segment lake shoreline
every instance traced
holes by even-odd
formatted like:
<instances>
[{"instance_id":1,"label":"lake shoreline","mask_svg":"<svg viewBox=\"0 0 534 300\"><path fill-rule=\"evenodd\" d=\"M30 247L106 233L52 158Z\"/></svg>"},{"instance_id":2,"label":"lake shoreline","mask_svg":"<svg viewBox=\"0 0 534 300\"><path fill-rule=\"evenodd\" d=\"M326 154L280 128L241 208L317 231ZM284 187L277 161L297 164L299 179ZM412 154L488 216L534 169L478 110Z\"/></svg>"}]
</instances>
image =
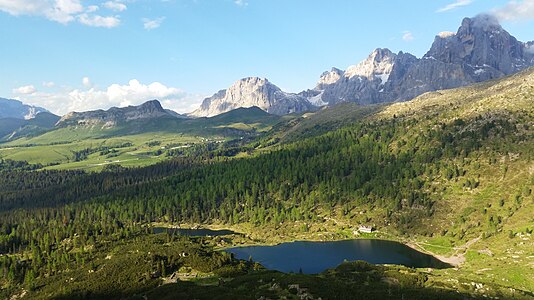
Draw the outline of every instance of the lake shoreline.
<instances>
[{"instance_id":1,"label":"lake shoreline","mask_svg":"<svg viewBox=\"0 0 534 300\"><path fill-rule=\"evenodd\" d=\"M375 240L393 242L399 243L421 253L432 256L442 262L450 265L456 268L460 267L465 261L465 257L461 255L452 256L448 257L434 253L420 246L417 241L408 241L405 239L395 236L388 235L384 236L376 236L377 232L373 234L359 234L352 237L346 237L326 240L317 238L313 235L309 235L301 239L292 238L276 240L256 240L252 242L244 243L233 243L230 245L213 248L218 251L224 251L233 248L240 247L238 248L261 246L277 246L285 243L306 242L320 242L324 243L331 242L355 240ZM160 223L151 223L151 227L165 227L171 229L198 229L221 230L230 230L248 239L252 239L250 232L243 232L244 227L248 227L243 224L239 226L224 224L200 224L182 223L178 224Z\"/></svg>"},{"instance_id":2,"label":"lake shoreline","mask_svg":"<svg viewBox=\"0 0 534 300\"><path fill-rule=\"evenodd\" d=\"M447 257L447 256L437 254L430 251L420 246L419 246L417 242L405 242L403 244L415 250L432 256L438 259L443 262L451 265L455 267L456 268L460 267L465 261L465 257L463 254L459 255L455 255Z\"/></svg>"}]
</instances>

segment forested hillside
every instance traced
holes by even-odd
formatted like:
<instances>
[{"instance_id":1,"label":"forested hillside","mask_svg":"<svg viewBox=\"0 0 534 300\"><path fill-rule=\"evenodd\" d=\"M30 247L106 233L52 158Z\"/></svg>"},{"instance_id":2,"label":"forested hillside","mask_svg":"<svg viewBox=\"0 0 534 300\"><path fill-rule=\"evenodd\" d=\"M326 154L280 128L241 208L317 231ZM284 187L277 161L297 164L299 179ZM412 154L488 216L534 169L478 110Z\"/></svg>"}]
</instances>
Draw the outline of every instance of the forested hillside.
<instances>
[{"instance_id":1,"label":"forested hillside","mask_svg":"<svg viewBox=\"0 0 534 300\"><path fill-rule=\"evenodd\" d=\"M332 230L332 219L341 230L367 223L399 240L412 239L420 243L424 249L448 255L457 254L463 244L473 245L461 253L466 260L458 275L468 281L477 278L498 291L510 287L523 294L534 289L531 233L534 228L534 196L534 71L530 70L508 78L467 88L426 94L410 102L373 108L362 113L359 118L326 118L323 111L279 125L248 144L238 143L230 146L232 151L203 149L194 156L179 152L174 159L143 168L110 167L99 173L86 173L82 171L26 171L32 167L2 161L0 188L0 259L2 284L8 293L19 291L21 286L36 293L50 285L50 280L73 269L85 267L115 244L124 239L143 239L151 223L223 224L230 226L249 225L257 233L276 228L290 236L298 232L312 236ZM228 265L242 273L253 272L253 267L213 254L209 248L204 256L217 262L205 271L210 272ZM161 254L161 258L153 258L152 266L159 265L158 272L177 269L170 257ZM147 279L149 283L137 291L145 291L158 284ZM502 260L508 260L507 273L501 271ZM439 277L450 278L449 271L441 271ZM489 270L482 271L481 254ZM86 272L100 270L94 264ZM506 245L514 245L514 253ZM80 293L86 288L77 286ZM292 135L284 135L289 128Z\"/></svg>"}]
</instances>

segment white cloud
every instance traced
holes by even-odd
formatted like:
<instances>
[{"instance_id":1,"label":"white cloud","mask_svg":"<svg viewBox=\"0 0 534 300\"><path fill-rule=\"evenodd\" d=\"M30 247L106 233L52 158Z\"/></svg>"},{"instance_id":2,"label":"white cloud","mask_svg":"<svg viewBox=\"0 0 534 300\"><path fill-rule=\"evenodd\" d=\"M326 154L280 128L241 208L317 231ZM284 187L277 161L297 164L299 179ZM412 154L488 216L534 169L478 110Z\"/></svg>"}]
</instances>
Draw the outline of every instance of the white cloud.
<instances>
[{"instance_id":1,"label":"white cloud","mask_svg":"<svg viewBox=\"0 0 534 300\"><path fill-rule=\"evenodd\" d=\"M530 44L532 45L526 45L526 51L529 53L534 54L534 44Z\"/></svg>"},{"instance_id":2,"label":"white cloud","mask_svg":"<svg viewBox=\"0 0 534 300\"><path fill-rule=\"evenodd\" d=\"M403 34L402 39L405 41L409 42L414 40L414 36L413 36L412 32L408 31L404 31Z\"/></svg>"},{"instance_id":3,"label":"white cloud","mask_svg":"<svg viewBox=\"0 0 534 300\"><path fill-rule=\"evenodd\" d=\"M510 1L503 7L493 10L493 14L501 21L525 21L534 20L534 0L524 0L522 1Z\"/></svg>"},{"instance_id":4,"label":"white cloud","mask_svg":"<svg viewBox=\"0 0 534 300\"><path fill-rule=\"evenodd\" d=\"M456 9L457 8L469 5L474 1L472 0L456 0L456 1L445 6L437 10L437 12L445 12Z\"/></svg>"},{"instance_id":5,"label":"white cloud","mask_svg":"<svg viewBox=\"0 0 534 300\"><path fill-rule=\"evenodd\" d=\"M160 18L152 19L144 18L142 19L143 25L145 30L150 30L155 29L161 26L162 23L165 19L165 17L158 17Z\"/></svg>"},{"instance_id":6,"label":"white cloud","mask_svg":"<svg viewBox=\"0 0 534 300\"><path fill-rule=\"evenodd\" d=\"M13 92L14 94L25 95L29 95L33 94L37 92L36 88L32 85L25 85L27 86L23 86L13 89L12 93Z\"/></svg>"},{"instance_id":7,"label":"white cloud","mask_svg":"<svg viewBox=\"0 0 534 300\"><path fill-rule=\"evenodd\" d=\"M37 12L46 10L50 7L49 4L43 1L35 0L20 0L16 1L10 0L0 0L0 10L16 16L20 15L24 15L29 14L27 15L37 14Z\"/></svg>"},{"instance_id":8,"label":"white cloud","mask_svg":"<svg viewBox=\"0 0 534 300\"><path fill-rule=\"evenodd\" d=\"M109 16L105 17L98 15L90 15L85 13L78 16L78 18L79 22L85 25L93 27L101 27L110 28L118 26L120 24L120 20L118 16Z\"/></svg>"},{"instance_id":9,"label":"white cloud","mask_svg":"<svg viewBox=\"0 0 534 300\"><path fill-rule=\"evenodd\" d=\"M121 12L126 10L127 8L127 6L119 1L108 1L104 3L103 6L111 10Z\"/></svg>"},{"instance_id":10,"label":"white cloud","mask_svg":"<svg viewBox=\"0 0 534 300\"><path fill-rule=\"evenodd\" d=\"M44 17L49 20L63 24L67 24L78 20L80 23L91 26L104 27L114 27L120 24L120 19L116 16L105 17L97 15L91 15L100 8L95 5L84 7L80 0L0 0L0 10L15 16L27 15Z\"/></svg>"},{"instance_id":11,"label":"white cloud","mask_svg":"<svg viewBox=\"0 0 534 300\"><path fill-rule=\"evenodd\" d=\"M40 15L45 17L50 20L65 24L74 20L74 16L84 10L83 6L79 0L20 0L16 1L8 0L0 0L0 10L16 16L23 15Z\"/></svg>"},{"instance_id":12,"label":"white cloud","mask_svg":"<svg viewBox=\"0 0 534 300\"><path fill-rule=\"evenodd\" d=\"M49 88L54 87L55 85L55 83L51 81L46 81L42 83L43 86Z\"/></svg>"},{"instance_id":13,"label":"white cloud","mask_svg":"<svg viewBox=\"0 0 534 300\"><path fill-rule=\"evenodd\" d=\"M48 19L64 24L71 22L75 19L74 15L83 11L84 7L80 4L79 0L56 0L52 7L45 11L45 15Z\"/></svg>"},{"instance_id":14,"label":"white cloud","mask_svg":"<svg viewBox=\"0 0 534 300\"><path fill-rule=\"evenodd\" d=\"M99 11L99 6L95 5L91 5L87 7L86 12L88 13L92 13L97 11L98 9Z\"/></svg>"},{"instance_id":15,"label":"white cloud","mask_svg":"<svg viewBox=\"0 0 534 300\"><path fill-rule=\"evenodd\" d=\"M234 0L234 3L239 6L248 6L248 1L246 0Z\"/></svg>"},{"instance_id":16,"label":"white cloud","mask_svg":"<svg viewBox=\"0 0 534 300\"><path fill-rule=\"evenodd\" d=\"M82 83L84 87L88 88L92 87L92 84L89 77L83 77L82 79Z\"/></svg>"},{"instance_id":17,"label":"white cloud","mask_svg":"<svg viewBox=\"0 0 534 300\"><path fill-rule=\"evenodd\" d=\"M198 107L203 98L202 96L189 94L177 88L167 86L159 82L155 82L148 84L144 84L135 79L131 79L127 84L113 84L104 89L100 89L93 87L88 89L68 88L63 88L52 93L39 92L35 91L32 93L20 93L18 90L22 88L14 89L13 93L22 101L46 108L54 113L62 115L71 111L83 111L99 109L107 109L114 106L122 107L130 105L139 105L149 100L156 99L160 100L165 108L172 109L181 112L189 112ZM27 92L32 91L28 88Z\"/></svg>"}]
</instances>

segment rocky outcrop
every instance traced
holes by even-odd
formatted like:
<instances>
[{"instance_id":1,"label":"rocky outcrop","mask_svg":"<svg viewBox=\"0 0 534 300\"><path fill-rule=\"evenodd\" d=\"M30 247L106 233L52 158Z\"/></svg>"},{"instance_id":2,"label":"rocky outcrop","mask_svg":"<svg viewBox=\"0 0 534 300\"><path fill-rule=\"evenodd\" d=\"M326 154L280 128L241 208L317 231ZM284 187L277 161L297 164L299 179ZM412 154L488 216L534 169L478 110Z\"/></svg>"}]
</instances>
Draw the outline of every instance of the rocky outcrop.
<instances>
[{"instance_id":1,"label":"rocky outcrop","mask_svg":"<svg viewBox=\"0 0 534 300\"><path fill-rule=\"evenodd\" d=\"M272 114L281 115L297 112L297 113L309 110L313 108L306 98L300 95L284 92L266 79L255 77L250 77L239 80L226 90L222 90L218 92L211 97L205 99L199 108L190 114L190 116L197 117L210 117L238 108L244 108L256 106Z\"/></svg>"},{"instance_id":2,"label":"rocky outcrop","mask_svg":"<svg viewBox=\"0 0 534 300\"><path fill-rule=\"evenodd\" d=\"M67 126L93 126L97 125L106 128L111 128L121 123L130 121L166 117L176 118L175 116L163 108L158 100L152 100L137 106L130 106L122 108L113 107L106 111L102 110L98 110L85 112L71 112L62 117L57 123L58 127Z\"/></svg>"},{"instance_id":3,"label":"rocky outcrop","mask_svg":"<svg viewBox=\"0 0 534 300\"><path fill-rule=\"evenodd\" d=\"M534 41L530 41L525 44L525 53L528 55L530 55L530 64L533 65L534 65Z\"/></svg>"},{"instance_id":4,"label":"rocky outcrop","mask_svg":"<svg viewBox=\"0 0 534 300\"><path fill-rule=\"evenodd\" d=\"M339 80L344 74L345 72L336 68L332 68L329 72L327 71L322 74L316 86L316 89L321 90L325 88L329 85L333 84Z\"/></svg>"},{"instance_id":5,"label":"rocky outcrop","mask_svg":"<svg viewBox=\"0 0 534 300\"><path fill-rule=\"evenodd\" d=\"M17 100L0 98L0 119L5 118L9 118L22 119L27 120L35 118L36 115L42 112L47 112L49 111L43 108L25 104Z\"/></svg>"},{"instance_id":6,"label":"rocky outcrop","mask_svg":"<svg viewBox=\"0 0 534 300\"><path fill-rule=\"evenodd\" d=\"M371 53L367 59L357 65L348 67L346 71L324 72L314 89L301 93L315 104L334 104L347 101L362 104L402 101L408 100L426 92L463 86L509 75L534 65L534 42L523 43L519 41L502 28L496 19L489 15L480 15L473 18L465 18L456 33L442 32L437 35L429 51L420 59L408 53L393 53L387 49L377 49Z\"/></svg>"}]
</instances>

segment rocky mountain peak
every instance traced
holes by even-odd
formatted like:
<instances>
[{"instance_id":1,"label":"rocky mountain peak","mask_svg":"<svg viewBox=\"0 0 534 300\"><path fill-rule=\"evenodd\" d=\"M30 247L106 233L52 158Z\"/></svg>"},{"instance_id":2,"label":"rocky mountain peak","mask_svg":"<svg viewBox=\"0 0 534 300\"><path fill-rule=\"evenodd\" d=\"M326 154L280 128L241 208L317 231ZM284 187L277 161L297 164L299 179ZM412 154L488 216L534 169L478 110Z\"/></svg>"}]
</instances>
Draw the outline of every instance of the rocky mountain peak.
<instances>
[{"instance_id":1,"label":"rocky mountain peak","mask_svg":"<svg viewBox=\"0 0 534 300\"><path fill-rule=\"evenodd\" d=\"M446 31L445 31L438 33L439 34L435 37L438 38L445 39L453 37L456 35L454 32Z\"/></svg>"},{"instance_id":2,"label":"rocky mountain peak","mask_svg":"<svg viewBox=\"0 0 534 300\"><path fill-rule=\"evenodd\" d=\"M316 89L322 90L326 86L332 84L336 82L343 76L345 72L341 70L334 67L329 71L327 71L321 74L319 81L317 83Z\"/></svg>"},{"instance_id":3,"label":"rocky mountain peak","mask_svg":"<svg viewBox=\"0 0 534 300\"><path fill-rule=\"evenodd\" d=\"M245 102L249 102L250 106L256 106L262 109L266 109L272 104L273 94L280 91L278 87L271 83L266 78L252 77L248 77L237 81L226 91L226 97L232 101Z\"/></svg>"},{"instance_id":4,"label":"rocky mountain peak","mask_svg":"<svg viewBox=\"0 0 534 300\"><path fill-rule=\"evenodd\" d=\"M494 32L503 30L503 29L498 20L495 16L488 14L480 14L472 18L464 18L458 32L459 35L467 33L473 33L474 31L481 30L485 32Z\"/></svg>"},{"instance_id":5,"label":"rocky mountain peak","mask_svg":"<svg viewBox=\"0 0 534 300\"><path fill-rule=\"evenodd\" d=\"M283 92L281 89L264 78L254 77L248 77L237 81L231 85L228 89L222 90L210 97L205 99L199 108L189 115L196 117L210 117L232 110L239 108L257 107L270 113L280 115L296 112L300 112L308 110L313 107L305 98L299 95L290 93Z\"/></svg>"},{"instance_id":6,"label":"rocky mountain peak","mask_svg":"<svg viewBox=\"0 0 534 300\"><path fill-rule=\"evenodd\" d=\"M470 76L474 76L483 75L483 80L495 78L505 75L508 75L528 67L529 63L524 57L525 47L524 43L518 41L505 30L501 26L496 18L491 15L484 14L471 18L465 18L455 35L438 35L435 40L431 48L423 58L429 58L436 59L445 63L464 64L469 67L468 72Z\"/></svg>"},{"instance_id":7,"label":"rocky mountain peak","mask_svg":"<svg viewBox=\"0 0 534 300\"><path fill-rule=\"evenodd\" d=\"M151 100L144 103L137 107L137 111L144 113L164 112L165 112L165 110L162 106L160 102L157 100Z\"/></svg>"},{"instance_id":8,"label":"rocky mountain peak","mask_svg":"<svg viewBox=\"0 0 534 300\"><path fill-rule=\"evenodd\" d=\"M386 82L392 70L396 56L397 55L393 53L388 49L377 48L369 55L367 59L354 66L348 67L344 75L349 78L358 76L368 78L366 79L372 80L377 77L381 77L382 83Z\"/></svg>"}]
</instances>

